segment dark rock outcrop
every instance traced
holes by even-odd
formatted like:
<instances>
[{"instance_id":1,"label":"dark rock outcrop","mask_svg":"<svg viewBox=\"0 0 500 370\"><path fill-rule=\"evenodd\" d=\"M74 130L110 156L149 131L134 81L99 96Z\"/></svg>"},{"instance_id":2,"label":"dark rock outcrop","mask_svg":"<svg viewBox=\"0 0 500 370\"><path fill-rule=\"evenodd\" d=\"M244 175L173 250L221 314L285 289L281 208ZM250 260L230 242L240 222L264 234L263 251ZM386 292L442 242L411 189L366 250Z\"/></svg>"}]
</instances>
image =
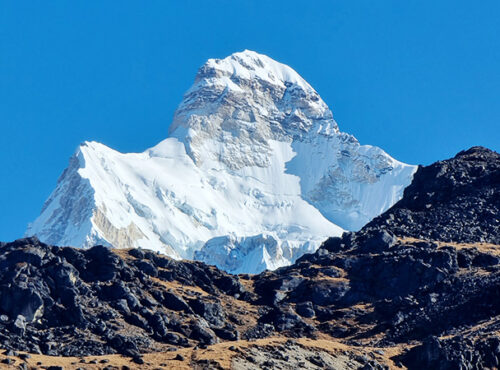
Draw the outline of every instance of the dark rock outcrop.
<instances>
[{"instance_id":1,"label":"dark rock outcrop","mask_svg":"<svg viewBox=\"0 0 500 370\"><path fill-rule=\"evenodd\" d=\"M239 336L227 326L225 309L212 297L226 297L233 300L245 291L238 278L197 262L181 262L147 251L135 250L118 254L103 246L82 250L66 247L53 247L40 242L34 237L0 245L0 347L52 355L96 355L110 353L119 353L136 358L142 351L167 349L168 345L183 346L214 343L219 340L217 334L224 340L236 340ZM127 336L118 334L133 326L135 335ZM184 292L184 287L193 287L194 292ZM69 338L71 342L67 343L64 338Z\"/></svg>"},{"instance_id":2,"label":"dark rock outcrop","mask_svg":"<svg viewBox=\"0 0 500 370\"><path fill-rule=\"evenodd\" d=\"M415 174L412 183L405 189L403 198L386 212L369 223L364 229L376 230L385 229L389 230L396 235L452 242L487 242L500 245L500 154L483 147L474 147L468 150L458 153L454 158L438 162L426 167L420 167Z\"/></svg>"}]
</instances>

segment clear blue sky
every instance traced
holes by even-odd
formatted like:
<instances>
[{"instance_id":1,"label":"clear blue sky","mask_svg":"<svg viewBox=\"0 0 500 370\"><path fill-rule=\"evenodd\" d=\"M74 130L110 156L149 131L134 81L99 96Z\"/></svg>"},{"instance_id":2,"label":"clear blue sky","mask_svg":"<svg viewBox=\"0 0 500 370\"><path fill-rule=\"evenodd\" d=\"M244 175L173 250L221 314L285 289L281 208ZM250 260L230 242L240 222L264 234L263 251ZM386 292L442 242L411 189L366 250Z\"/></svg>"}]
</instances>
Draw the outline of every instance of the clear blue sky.
<instances>
[{"instance_id":1,"label":"clear blue sky","mask_svg":"<svg viewBox=\"0 0 500 370\"><path fill-rule=\"evenodd\" d=\"M361 143L378 145L398 159L413 164L426 164L452 156L458 151L479 144L500 151L500 1L421 1L355 1L291 1L161 1L3 1L0 7L0 240L8 241L22 236L27 223L36 217L76 147L84 140L96 140L124 152L145 150L166 137L171 117L184 92L191 84L198 67L209 57L219 58L244 49L256 50L293 67L317 90L333 111L341 129L355 135Z\"/></svg>"}]
</instances>

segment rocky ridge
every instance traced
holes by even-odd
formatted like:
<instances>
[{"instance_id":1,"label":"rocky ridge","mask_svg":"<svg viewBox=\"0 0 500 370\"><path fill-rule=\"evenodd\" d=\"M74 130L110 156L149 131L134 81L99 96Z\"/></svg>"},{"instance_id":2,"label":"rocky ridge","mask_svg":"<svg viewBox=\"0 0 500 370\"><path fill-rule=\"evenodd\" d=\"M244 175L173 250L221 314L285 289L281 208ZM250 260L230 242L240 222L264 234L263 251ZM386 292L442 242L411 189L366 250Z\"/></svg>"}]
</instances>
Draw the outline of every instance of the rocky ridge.
<instances>
[{"instance_id":1,"label":"rocky ridge","mask_svg":"<svg viewBox=\"0 0 500 370\"><path fill-rule=\"evenodd\" d=\"M230 275L200 262L177 261L150 251L137 249L118 251L99 246L86 250L48 246L33 238L0 245L0 288L3 297L0 307L0 345L5 349L64 356L76 356L120 353L141 363L143 352L164 352L197 346L202 351L218 348L217 342L233 342L236 349L244 341L262 341L272 338L307 339L315 343L323 340L345 346L344 364L351 363L353 368L375 369L394 367L446 369L498 367L500 358L500 246L495 242L498 217L478 206L487 204L487 210L498 209L498 154L483 148L473 148L449 160L419 169L411 186L405 193L403 200L360 231L329 239L314 253L304 255L293 265L255 275ZM278 344L260 344L233 352L233 365L257 363L266 356L266 367L284 366ZM226 368L228 363L213 359L197 366L208 368ZM454 210L441 224L428 222L444 212L447 206ZM304 357L327 364L334 360L318 350L319 359L312 359L306 347ZM413 207L423 197L430 206L416 212ZM454 205L466 199L472 207L462 210ZM464 229L463 219L472 219L471 230ZM439 228L444 228L443 240L439 240ZM304 362L305 367L314 368L314 363ZM284 350L293 349L295 345L291 342ZM470 197L462 189L470 189ZM435 193L427 197L430 188Z\"/></svg>"},{"instance_id":2,"label":"rocky ridge","mask_svg":"<svg viewBox=\"0 0 500 370\"><path fill-rule=\"evenodd\" d=\"M388 211L376 218L363 228L366 230L386 229L398 235L432 240L462 242L466 243L481 242L500 244L500 155L494 151L481 147L473 147L468 150L458 153L454 158L438 162L426 167L420 167L415 174L412 182L404 191L404 197Z\"/></svg>"}]
</instances>

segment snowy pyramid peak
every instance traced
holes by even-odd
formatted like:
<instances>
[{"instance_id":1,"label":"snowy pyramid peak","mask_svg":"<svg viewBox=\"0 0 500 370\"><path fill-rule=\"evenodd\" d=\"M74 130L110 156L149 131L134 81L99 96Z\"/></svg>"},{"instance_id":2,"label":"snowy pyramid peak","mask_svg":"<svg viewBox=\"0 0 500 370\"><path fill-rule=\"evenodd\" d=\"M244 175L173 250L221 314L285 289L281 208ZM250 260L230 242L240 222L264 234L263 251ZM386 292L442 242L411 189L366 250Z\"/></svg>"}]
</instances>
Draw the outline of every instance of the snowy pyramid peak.
<instances>
[{"instance_id":1,"label":"snowy pyramid peak","mask_svg":"<svg viewBox=\"0 0 500 370\"><path fill-rule=\"evenodd\" d=\"M293 69L266 56L252 51L245 50L222 59L210 59L199 69L194 84L186 93L183 100L176 111L170 130L170 135L179 139L185 143L188 154L199 164L211 159L224 163L233 169L249 165L266 166L266 158L269 151L269 140L290 141L297 139L303 139L312 134L333 135L338 133L338 127L328 107L313 88ZM229 143L234 143L232 150L221 153L215 142ZM246 153L250 145L254 148ZM232 158L243 158L234 162Z\"/></svg>"},{"instance_id":2,"label":"snowy pyramid peak","mask_svg":"<svg viewBox=\"0 0 500 370\"><path fill-rule=\"evenodd\" d=\"M96 142L85 142L79 147L36 220L29 226L26 234L56 245L90 246L100 244L123 248L141 247L160 251L176 258L196 258L232 272L259 272L266 268L272 269L292 263L302 254L314 251L328 236L339 235L345 230L356 230L400 199L416 168L397 161L379 148L361 144L351 135L340 132L331 111L315 90L293 69L264 55L246 50L221 59L209 59L199 70L192 86L186 93L174 115L168 138L142 153L121 153Z\"/></svg>"}]
</instances>

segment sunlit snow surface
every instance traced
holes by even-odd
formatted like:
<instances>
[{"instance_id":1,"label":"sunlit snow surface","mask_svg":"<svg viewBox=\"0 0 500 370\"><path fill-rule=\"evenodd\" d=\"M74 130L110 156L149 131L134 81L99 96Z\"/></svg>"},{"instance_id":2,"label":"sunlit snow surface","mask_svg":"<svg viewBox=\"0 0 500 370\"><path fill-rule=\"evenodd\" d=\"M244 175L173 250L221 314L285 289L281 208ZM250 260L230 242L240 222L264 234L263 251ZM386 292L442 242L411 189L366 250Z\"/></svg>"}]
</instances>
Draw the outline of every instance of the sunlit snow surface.
<instances>
[{"instance_id":1,"label":"sunlit snow surface","mask_svg":"<svg viewBox=\"0 0 500 370\"><path fill-rule=\"evenodd\" d=\"M312 87L290 68L254 52L245 51L221 60L210 60L200 68L194 84L188 91L175 114L168 138L146 152L122 154L96 142L86 142L78 149L37 219L28 228L27 235L36 235L43 241L58 245L90 246L99 243L122 248L140 247L156 250L177 258L197 258L231 272L257 272L290 264L303 254L314 251L327 236L341 235L344 229L357 229L400 199L416 168L394 160L379 148L360 145L354 137L339 131L330 111Z\"/></svg>"}]
</instances>

